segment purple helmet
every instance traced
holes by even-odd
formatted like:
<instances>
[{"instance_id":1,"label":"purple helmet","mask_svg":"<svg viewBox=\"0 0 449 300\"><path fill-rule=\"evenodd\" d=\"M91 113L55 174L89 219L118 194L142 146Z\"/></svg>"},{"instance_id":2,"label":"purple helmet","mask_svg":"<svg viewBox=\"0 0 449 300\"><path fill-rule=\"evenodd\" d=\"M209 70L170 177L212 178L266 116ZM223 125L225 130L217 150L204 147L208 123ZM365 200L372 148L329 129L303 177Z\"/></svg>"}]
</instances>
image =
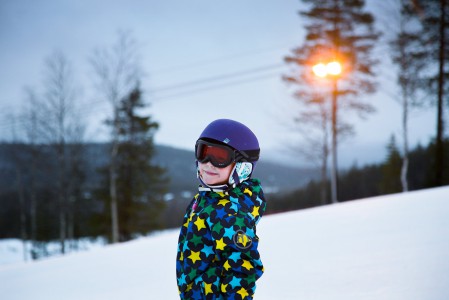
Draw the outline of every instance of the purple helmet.
<instances>
[{"instance_id":1,"label":"purple helmet","mask_svg":"<svg viewBox=\"0 0 449 300\"><path fill-rule=\"evenodd\" d=\"M199 139L209 141L217 142L231 147L241 153L243 157L240 161L255 162L259 159L260 150L257 138L253 132L248 127L241 123L230 119L219 119L212 122L204 129L199 138Z\"/></svg>"}]
</instances>

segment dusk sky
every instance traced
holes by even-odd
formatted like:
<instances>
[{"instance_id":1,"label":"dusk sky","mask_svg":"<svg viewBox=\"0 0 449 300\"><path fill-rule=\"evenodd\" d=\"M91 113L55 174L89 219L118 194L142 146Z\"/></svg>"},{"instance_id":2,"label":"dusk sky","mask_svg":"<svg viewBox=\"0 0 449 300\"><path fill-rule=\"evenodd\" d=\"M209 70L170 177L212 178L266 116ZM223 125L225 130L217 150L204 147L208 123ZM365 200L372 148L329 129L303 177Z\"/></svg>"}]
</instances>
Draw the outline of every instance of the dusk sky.
<instances>
[{"instance_id":1,"label":"dusk sky","mask_svg":"<svg viewBox=\"0 0 449 300\"><path fill-rule=\"evenodd\" d=\"M157 143L191 150L202 129L216 118L230 118L245 123L255 132L259 139L263 157L290 161L294 156L292 150L284 150L295 144L301 147L299 135L293 130L295 103L291 95L293 91L280 77L290 69L282 60L294 48L301 45L303 38L302 24L298 12L304 5L298 0L266 1L248 0L212 1L208 0L120 1L93 0L89 1L5 0L0 3L0 140L11 140L14 125L11 117L19 115L25 98L24 87L29 85L39 91L43 89L43 76L44 60L56 50L61 50L72 63L77 84L81 87L79 101L89 125L86 139L91 140L107 140L108 130L102 123L111 113L110 104L100 99L93 87L94 74L87 60L95 48L109 47L116 42L118 29L129 31L138 44L142 67L146 74L142 81L145 98L151 105L148 111L161 126L155 137ZM384 159L386 146L392 134L396 135L397 143L401 144L401 106L392 99L396 94L394 72L385 43L380 43L376 52L383 63L379 67L379 91L368 97L378 111L363 121L354 116L347 116L355 125L356 135L339 145L339 153L342 164L374 162ZM427 144L435 131L435 108L413 112L410 121L410 138L412 147L418 143Z\"/></svg>"}]
</instances>

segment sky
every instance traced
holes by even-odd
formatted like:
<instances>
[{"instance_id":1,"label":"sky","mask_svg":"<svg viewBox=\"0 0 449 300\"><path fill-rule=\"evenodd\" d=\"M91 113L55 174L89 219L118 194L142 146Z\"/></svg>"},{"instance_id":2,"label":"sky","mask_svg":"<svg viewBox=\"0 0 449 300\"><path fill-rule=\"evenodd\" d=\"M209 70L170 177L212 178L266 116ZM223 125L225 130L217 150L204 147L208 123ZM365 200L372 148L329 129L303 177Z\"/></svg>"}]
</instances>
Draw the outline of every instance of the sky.
<instances>
[{"instance_id":1,"label":"sky","mask_svg":"<svg viewBox=\"0 0 449 300\"><path fill-rule=\"evenodd\" d=\"M191 150L203 127L217 118L228 118L243 122L255 132L259 139L262 157L289 163L297 161L304 162L292 148L305 146L295 128L293 120L297 105L292 97L293 90L280 78L290 71L282 59L303 41L304 30L298 12L304 5L298 0L269 1L249 0L212 1L208 0L122 1L95 0L91 1L6 0L0 2L0 129L0 140L11 140L25 97L24 88L29 86L38 91L42 89L44 60L57 50L62 51L72 64L75 76L74 82L80 86L80 102L85 120L89 124L86 136L88 140L108 140L108 130L102 123L111 113L110 105L98 97L93 83L95 78L88 59L96 48L111 48L117 39L117 31L128 31L138 44L141 65L145 73L141 86L150 105L148 111L161 126L154 138L157 143ZM339 144L339 160L341 165L360 164L379 161L385 159L385 150L392 134L401 142L400 105L392 99L396 94L394 69L389 61L386 46L379 43L378 53L382 63L379 69L379 91L374 95L366 96L378 111L364 120L345 115L355 124L356 135ZM434 109L412 113L410 121L410 138L412 147L418 143L427 144L434 134L436 126ZM370 4L370 8L376 9L376 5Z\"/></svg>"},{"instance_id":2,"label":"sky","mask_svg":"<svg viewBox=\"0 0 449 300\"><path fill-rule=\"evenodd\" d=\"M257 226L259 249L265 272L257 282L255 299L260 300L280 299L285 300L307 299L322 300L376 300L380 299L391 300L446 300L449 290L449 261L446 256L449 250L448 187L430 189L376 197L286 213L264 216ZM15 250L16 260L0 265L0 294L7 300L31 299L35 300L72 299L96 300L155 299L174 300L179 299L176 285L175 262L179 229L172 229L128 242L41 260L36 262L22 262L20 243L4 239L0 243L0 255L6 256Z\"/></svg>"}]
</instances>

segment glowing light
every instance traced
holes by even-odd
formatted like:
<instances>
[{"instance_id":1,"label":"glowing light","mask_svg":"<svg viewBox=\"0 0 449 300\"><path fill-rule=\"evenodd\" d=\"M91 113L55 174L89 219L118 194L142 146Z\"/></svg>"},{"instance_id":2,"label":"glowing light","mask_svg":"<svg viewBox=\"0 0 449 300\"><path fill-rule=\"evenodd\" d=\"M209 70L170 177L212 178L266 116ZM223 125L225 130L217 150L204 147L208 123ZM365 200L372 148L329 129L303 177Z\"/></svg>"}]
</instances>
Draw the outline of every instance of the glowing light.
<instances>
[{"instance_id":1,"label":"glowing light","mask_svg":"<svg viewBox=\"0 0 449 300\"><path fill-rule=\"evenodd\" d=\"M326 70L328 74L333 75L339 75L341 73L342 69L340 63L336 61L335 61L328 63L326 66Z\"/></svg>"},{"instance_id":2,"label":"glowing light","mask_svg":"<svg viewBox=\"0 0 449 300\"><path fill-rule=\"evenodd\" d=\"M317 76L320 77L325 77L327 74L326 65L322 63L321 63L314 65L312 68L313 73Z\"/></svg>"},{"instance_id":3,"label":"glowing light","mask_svg":"<svg viewBox=\"0 0 449 300\"><path fill-rule=\"evenodd\" d=\"M337 61L333 61L326 64L322 63L319 63L313 66L312 69L313 73L317 76L323 78L329 75L334 76L341 74L342 70L341 64Z\"/></svg>"}]
</instances>

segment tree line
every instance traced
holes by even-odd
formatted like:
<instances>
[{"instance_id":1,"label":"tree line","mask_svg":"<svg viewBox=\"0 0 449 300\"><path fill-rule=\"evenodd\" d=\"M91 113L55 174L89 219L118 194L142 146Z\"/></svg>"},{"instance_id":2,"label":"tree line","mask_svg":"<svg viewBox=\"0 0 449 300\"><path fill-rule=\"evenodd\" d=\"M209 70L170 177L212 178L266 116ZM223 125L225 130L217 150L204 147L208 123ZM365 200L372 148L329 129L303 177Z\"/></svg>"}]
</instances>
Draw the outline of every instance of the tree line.
<instances>
[{"instance_id":1,"label":"tree line","mask_svg":"<svg viewBox=\"0 0 449 300\"><path fill-rule=\"evenodd\" d=\"M383 162L361 166L354 165L348 169L342 171L338 179L339 189L339 198L341 202L383 195L403 192L403 188L401 179L402 163L402 156L398 146L394 137L392 137L387 147L387 156ZM330 204L330 201L322 202L322 186L320 180L312 180L302 188L287 194L275 195L270 196L270 201L267 207L267 213L276 213L325 205ZM435 157L436 142L433 141L426 146L418 145L409 152L410 168L407 179L410 191L434 187ZM449 186L449 173L445 173L444 182ZM449 151L446 151L444 157L446 163L449 159ZM449 147L449 138L444 141L445 147ZM444 166L449 169L449 162ZM330 186L328 183L327 188L329 193Z\"/></svg>"},{"instance_id":2,"label":"tree line","mask_svg":"<svg viewBox=\"0 0 449 300\"><path fill-rule=\"evenodd\" d=\"M304 9L300 13L306 33L304 42L285 57L286 63L294 68L282 78L294 88L294 97L300 105L295 120L306 143L302 153L311 161L316 161L321 170L321 179L309 183L305 188L288 195L280 195L272 200L268 208L272 212L308 207L363 197L449 184L448 145L444 135L445 113L448 106L448 42L449 6L446 0L391 1L396 5L395 27L382 40L373 15L367 11L363 0L302 0ZM105 236L112 243L125 241L163 227L163 208L167 203L162 200L169 179L164 169L153 162L154 148L153 139L159 125L149 114L142 113L148 105L140 84L143 74L135 41L129 33L121 32L113 46L99 48L92 52L89 61L96 90L96 100L108 103L111 113L103 120L109 131L107 155L89 153L85 135L87 122L83 118L80 87L76 83L72 64L62 52L56 51L46 59L43 84L40 90L30 87L26 87L26 103L13 130L13 138L7 147L2 147L3 164L0 169L5 180L1 182L0 238L15 237L32 241L31 252L35 259L46 254L46 241L58 240L62 254L77 246L67 242L83 237ZM337 148L347 138L354 134L354 127L346 117L352 112L366 118L375 108L361 96L374 93L377 89L376 74L377 59L373 54L376 45L383 41L388 43L391 60L397 67L398 102L402 104L402 124L401 147L393 138L389 145L388 158L384 163L360 168L354 167L339 174ZM436 107L437 119L435 138L430 145L409 150L409 115L411 109L419 109L424 106ZM332 73L326 78L318 78L311 72L312 64L319 63L340 63L342 73ZM87 157L94 157L99 161L94 165Z\"/></svg>"},{"instance_id":3,"label":"tree line","mask_svg":"<svg viewBox=\"0 0 449 300\"><path fill-rule=\"evenodd\" d=\"M159 125L148 113L143 113L148 104L140 86L142 75L135 42L128 32L120 32L114 46L95 49L89 59L97 91L96 100L109 103L112 113L103 120L110 132L108 155L94 156L103 164L93 163L102 168L93 168L86 137L86 123L81 105L80 88L76 83L73 67L63 52L56 51L45 60L44 79L41 89L27 87L25 105L20 113L18 125L13 127L13 139L2 149L3 161L7 163L1 167L2 177L8 179L1 183L1 199L2 205L0 221L1 237L19 237L32 242L30 251L34 259L46 254L46 242L58 240L61 254L66 253L72 245L69 241L75 241L81 237L105 237L111 242L127 241L137 236L162 227L159 217L168 180L164 169L151 160L154 154L153 139Z\"/></svg>"},{"instance_id":4,"label":"tree line","mask_svg":"<svg viewBox=\"0 0 449 300\"><path fill-rule=\"evenodd\" d=\"M107 155L114 147L111 143L97 144L66 142L62 144L26 143L16 142L2 143L0 149L2 157L0 195L2 206L0 213L0 238L20 238L24 241L31 241L30 253L34 259L48 254L47 243L51 241L59 241L61 254L77 248L77 239L88 237L106 237L108 241L113 241L110 189L110 172L111 160ZM116 121L119 125L117 146L115 179L117 196L116 209L119 241L126 241L164 227L164 220L160 219L165 203L163 196L167 190L168 178L165 174L165 169L154 163L151 158L154 154L153 136L158 124L152 121L150 117L137 115L137 107L143 107L141 91L136 87L129 95L120 101ZM105 120L109 125L112 120Z\"/></svg>"}]
</instances>

